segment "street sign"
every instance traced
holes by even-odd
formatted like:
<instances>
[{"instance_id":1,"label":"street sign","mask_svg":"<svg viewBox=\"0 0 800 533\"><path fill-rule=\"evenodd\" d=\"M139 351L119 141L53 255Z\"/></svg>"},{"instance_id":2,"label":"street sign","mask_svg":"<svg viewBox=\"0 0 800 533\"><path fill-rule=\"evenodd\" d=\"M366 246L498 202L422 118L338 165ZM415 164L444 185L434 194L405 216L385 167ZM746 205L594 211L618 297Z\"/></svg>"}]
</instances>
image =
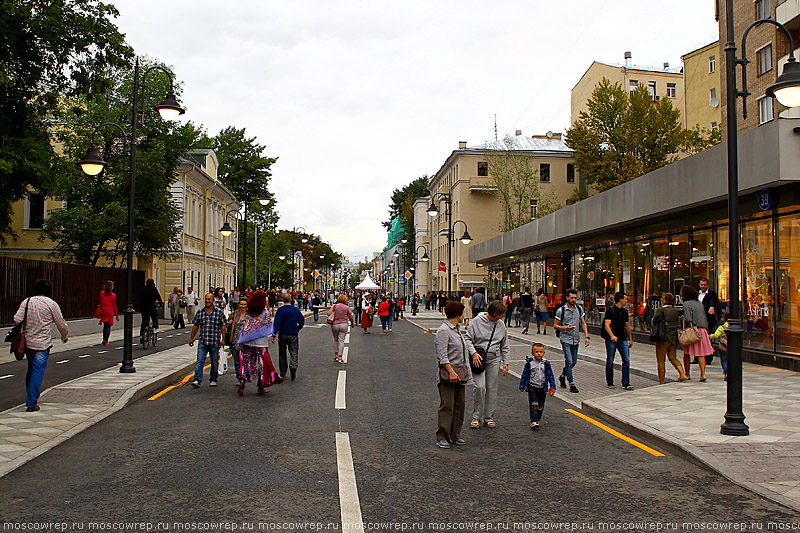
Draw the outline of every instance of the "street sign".
<instances>
[{"instance_id":1,"label":"street sign","mask_svg":"<svg viewBox=\"0 0 800 533\"><path fill-rule=\"evenodd\" d=\"M400 284L404 284L406 280L402 277L398 277L398 283Z\"/></svg>"},{"instance_id":2,"label":"street sign","mask_svg":"<svg viewBox=\"0 0 800 533\"><path fill-rule=\"evenodd\" d=\"M312 275L315 279L321 275L318 270L315 269L312 274Z\"/></svg>"},{"instance_id":3,"label":"street sign","mask_svg":"<svg viewBox=\"0 0 800 533\"><path fill-rule=\"evenodd\" d=\"M395 281L395 280L394 276L390 276L389 279L389 283L394 283Z\"/></svg>"},{"instance_id":4,"label":"street sign","mask_svg":"<svg viewBox=\"0 0 800 533\"><path fill-rule=\"evenodd\" d=\"M412 273L411 272L407 270L404 274L405 279L407 280L411 278L412 277Z\"/></svg>"},{"instance_id":5,"label":"street sign","mask_svg":"<svg viewBox=\"0 0 800 533\"><path fill-rule=\"evenodd\" d=\"M326 275L326 280L328 283L331 279L331 276L330 275Z\"/></svg>"}]
</instances>

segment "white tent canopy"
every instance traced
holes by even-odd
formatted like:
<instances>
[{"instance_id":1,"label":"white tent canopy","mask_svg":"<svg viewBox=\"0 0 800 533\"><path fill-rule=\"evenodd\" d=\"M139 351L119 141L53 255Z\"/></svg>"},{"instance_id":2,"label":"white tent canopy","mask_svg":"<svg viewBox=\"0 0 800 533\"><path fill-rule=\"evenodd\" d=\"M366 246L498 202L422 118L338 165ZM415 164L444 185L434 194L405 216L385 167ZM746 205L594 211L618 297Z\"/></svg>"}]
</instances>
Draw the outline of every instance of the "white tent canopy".
<instances>
[{"instance_id":1,"label":"white tent canopy","mask_svg":"<svg viewBox=\"0 0 800 533\"><path fill-rule=\"evenodd\" d=\"M363 281L358 285L356 287L357 290L375 290L381 288L373 282L368 272Z\"/></svg>"}]
</instances>

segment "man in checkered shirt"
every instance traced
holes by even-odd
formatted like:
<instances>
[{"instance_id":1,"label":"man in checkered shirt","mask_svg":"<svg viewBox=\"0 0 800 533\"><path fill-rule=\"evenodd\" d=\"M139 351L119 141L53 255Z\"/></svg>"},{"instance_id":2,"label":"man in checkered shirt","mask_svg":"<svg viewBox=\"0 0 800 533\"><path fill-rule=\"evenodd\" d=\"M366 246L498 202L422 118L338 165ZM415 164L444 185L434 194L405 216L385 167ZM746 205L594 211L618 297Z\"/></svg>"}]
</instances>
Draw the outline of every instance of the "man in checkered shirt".
<instances>
[{"instance_id":1,"label":"man in checkered shirt","mask_svg":"<svg viewBox=\"0 0 800 533\"><path fill-rule=\"evenodd\" d=\"M197 351L197 360L194 379L190 384L193 388L198 388L202 382L203 370L207 354L211 354L210 386L216 386L218 377L218 365L220 348L223 344L226 330L226 319L222 310L214 304L214 296L210 293L206 293L204 299L204 308L195 314L189 342L189 346L193 346L195 338L199 331L199 339Z\"/></svg>"}]
</instances>

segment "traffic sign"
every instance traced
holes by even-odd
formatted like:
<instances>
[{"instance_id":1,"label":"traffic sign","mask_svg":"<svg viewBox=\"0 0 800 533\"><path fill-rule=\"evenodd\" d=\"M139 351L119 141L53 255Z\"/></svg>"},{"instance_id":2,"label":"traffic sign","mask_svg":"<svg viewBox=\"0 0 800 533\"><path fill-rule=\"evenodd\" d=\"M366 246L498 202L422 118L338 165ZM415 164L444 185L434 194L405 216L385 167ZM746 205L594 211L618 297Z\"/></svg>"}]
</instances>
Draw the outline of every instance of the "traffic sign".
<instances>
[{"instance_id":1,"label":"traffic sign","mask_svg":"<svg viewBox=\"0 0 800 533\"><path fill-rule=\"evenodd\" d=\"M317 269L315 269L312 274L312 275L315 279L321 275Z\"/></svg>"},{"instance_id":2,"label":"traffic sign","mask_svg":"<svg viewBox=\"0 0 800 533\"><path fill-rule=\"evenodd\" d=\"M395 278L394 276L390 276L389 279L389 283L393 283L395 282Z\"/></svg>"},{"instance_id":3,"label":"traffic sign","mask_svg":"<svg viewBox=\"0 0 800 533\"><path fill-rule=\"evenodd\" d=\"M404 274L405 279L407 280L411 278L412 277L412 273L411 272L407 270Z\"/></svg>"},{"instance_id":4,"label":"traffic sign","mask_svg":"<svg viewBox=\"0 0 800 533\"><path fill-rule=\"evenodd\" d=\"M330 282L329 281L331 280L331 276L330 275L326 275L326 281Z\"/></svg>"}]
</instances>

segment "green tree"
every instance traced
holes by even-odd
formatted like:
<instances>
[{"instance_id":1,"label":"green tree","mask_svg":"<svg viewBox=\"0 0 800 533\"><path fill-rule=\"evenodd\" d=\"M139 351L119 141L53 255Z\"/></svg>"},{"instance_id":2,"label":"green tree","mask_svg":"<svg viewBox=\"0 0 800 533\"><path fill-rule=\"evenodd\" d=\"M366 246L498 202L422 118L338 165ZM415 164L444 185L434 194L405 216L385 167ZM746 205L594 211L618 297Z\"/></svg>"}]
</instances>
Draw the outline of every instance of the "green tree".
<instances>
[{"instance_id":1,"label":"green tree","mask_svg":"<svg viewBox=\"0 0 800 533\"><path fill-rule=\"evenodd\" d=\"M216 151L219 162L218 176L220 180L241 202L255 202L262 193L269 194L268 187L271 176L270 167L278 159L265 156L266 147L257 143L255 137L247 138L245 128L227 127L219 132L213 139L213 147Z\"/></svg>"},{"instance_id":2,"label":"green tree","mask_svg":"<svg viewBox=\"0 0 800 533\"><path fill-rule=\"evenodd\" d=\"M91 133L95 126L105 122L118 122L128 135L131 131L126 120L130 115L133 86L133 72L126 68L107 74L113 85L104 93L63 101L65 123L52 129L52 139L60 148L53 167L52 179L41 187L47 195L64 201L64 208L51 212L45 223L42 236L55 242L53 254L63 260L95 265L103 256L114 265L121 265L126 254L128 226L129 156L122 153L123 144L121 133L113 127L104 127L98 131L95 141L109 167L96 176L87 176L76 167L75 162L82 158L90 144ZM169 89L169 79L156 74L147 80L147 93L143 107L147 114L137 133L137 167L135 208L134 255L142 257L153 256L167 258L176 248L180 207L173 203L170 190L180 158L203 132L192 124L163 121L152 109L151 100L161 98ZM144 60L143 68L155 65L154 61ZM174 90L180 95L179 83Z\"/></svg>"},{"instance_id":3,"label":"green tree","mask_svg":"<svg viewBox=\"0 0 800 533\"><path fill-rule=\"evenodd\" d=\"M674 108L669 97L655 101L643 85L630 94L618 84L613 84L604 78L594 90L591 97L587 102L588 111L582 112L567 133L566 145L575 150L576 168L584 174L587 183L601 191L605 190L662 167L676 160L679 149L687 147L688 138L681 125L680 112ZM703 143L695 139L692 144L692 150Z\"/></svg>"},{"instance_id":4,"label":"green tree","mask_svg":"<svg viewBox=\"0 0 800 533\"><path fill-rule=\"evenodd\" d=\"M722 142L722 134L719 128L713 131L701 128L699 124L692 128L684 130L683 150L689 154L693 154L697 153Z\"/></svg>"},{"instance_id":5,"label":"green tree","mask_svg":"<svg viewBox=\"0 0 800 533\"><path fill-rule=\"evenodd\" d=\"M405 235L409 240L405 245L404 260L404 264L408 265L412 264L414 253L416 246L413 215L413 204L417 198L428 196L430 194L427 187L429 179L427 175L423 175L402 188L396 189L392 192L391 201L389 211L389 219L381 224L387 229L391 228L392 220L397 217L400 217L400 223L403 229Z\"/></svg>"},{"instance_id":6,"label":"green tree","mask_svg":"<svg viewBox=\"0 0 800 533\"><path fill-rule=\"evenodd\" d=\"M559 208L558 203L553 193L547 194L542 193L539 188L539 173L534 167L534 158L530 153L513 149L513 137L507 136L504 139L505 150L486 150L484 154L487 161L488 171L490 182L497 190L493 193L500 198L503 211L503 220L499 229L503 232L513 229L531 221L532 217L531 208L531 200L537 200L537 217L545 216Z\"/></svg>"},{"instance_id":7,"label":"green tree","mask_svg":"<svg viewBox=\"0 0 800 533\"><path fill-rule=\"evenodd\" d=\"M47 184L53 166L57 164L47 125L61 119L62 99L103 93L109 85L108 70L125 66L134 53L112 20L119 14L113 5L93 0L0 0L0 125L0 189L4 191L0 199L0 242L5 243L5 236L10 233L11 204L24 197L29 187L38 189Z\"/></svg>"}]
</instances>

